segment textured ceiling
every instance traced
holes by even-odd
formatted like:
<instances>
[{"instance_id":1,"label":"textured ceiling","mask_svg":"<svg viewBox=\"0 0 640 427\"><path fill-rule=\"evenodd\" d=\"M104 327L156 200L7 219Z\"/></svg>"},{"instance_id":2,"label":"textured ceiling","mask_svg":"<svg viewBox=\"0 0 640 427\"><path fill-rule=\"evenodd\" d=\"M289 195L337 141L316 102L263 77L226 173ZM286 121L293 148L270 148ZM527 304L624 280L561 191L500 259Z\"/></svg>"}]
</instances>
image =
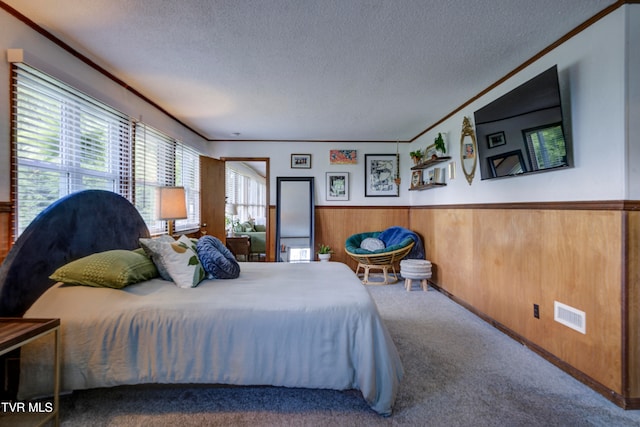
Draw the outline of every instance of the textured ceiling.
<instances>
[{"instance_id":1,"label":"textured ceiling","mask_svg":"<svg viewBox=\"0 0 640 427\"><path fill-rule=\"evenodd\" d=\"M374 141L410 140L555 41L616 1L604 0L218 0L7 0L3 2L123 81L208 139Z\"/></svg>"}]
</instances>

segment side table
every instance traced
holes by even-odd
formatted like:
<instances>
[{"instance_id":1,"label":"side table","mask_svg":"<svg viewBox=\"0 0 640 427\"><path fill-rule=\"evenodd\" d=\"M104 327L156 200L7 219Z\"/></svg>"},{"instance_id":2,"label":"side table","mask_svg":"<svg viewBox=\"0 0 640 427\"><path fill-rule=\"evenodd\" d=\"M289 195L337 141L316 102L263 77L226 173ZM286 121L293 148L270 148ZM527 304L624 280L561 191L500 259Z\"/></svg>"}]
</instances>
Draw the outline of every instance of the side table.
<instances>
[{"instance_id":1,"label":"side table","mask_svg":"<svg viewBox=\"0 0 640 427\"><path fill-rule=\"evenodd\" d=\"M23 413L40 412L44 414L42 419L39 424L40 426L53 419L55 427L59 425L59 400L60 378L60 319L54 319L6 318L0 318L0 356L12 351L26 344L50 333L54 333L54 400L53 407L50 411L46 403L44 406L37 404L39 402L15 402L13 407L2 408L2 412L10 412ZM7 406L10 402L5 402Z\"/></svg>"},{"instance_id":2,"label":"side table","mask_svg":"<svg viewBox=\"0 0 640 427\"><path fill-rule=\"evenodd\" d=\"M250 250L251 248L250 237L245 235L240 236L226 237L226 245L229 249L234 255L238 261L240 261L239 257L242 256L244 257L244 261L249 261Z\"/></svg>"}]
</instances>

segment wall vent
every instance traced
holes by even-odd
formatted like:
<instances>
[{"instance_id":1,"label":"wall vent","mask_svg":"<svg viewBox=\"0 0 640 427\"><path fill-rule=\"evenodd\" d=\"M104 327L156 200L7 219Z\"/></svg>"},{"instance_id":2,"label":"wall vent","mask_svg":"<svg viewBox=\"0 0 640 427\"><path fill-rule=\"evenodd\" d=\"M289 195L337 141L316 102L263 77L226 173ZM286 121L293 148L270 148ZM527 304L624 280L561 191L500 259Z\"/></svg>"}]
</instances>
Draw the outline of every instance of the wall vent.
<instances>
[{"instance_id":1,"label":"wall vent","mask_svg":"<svg viewBox=\"0 0 640 427\"><path fill-rule=\"evenodd\" d=\"M582 311L554 300L554 320L585 335L586 333L586 313Z\"/></svg>"}]
</instances>

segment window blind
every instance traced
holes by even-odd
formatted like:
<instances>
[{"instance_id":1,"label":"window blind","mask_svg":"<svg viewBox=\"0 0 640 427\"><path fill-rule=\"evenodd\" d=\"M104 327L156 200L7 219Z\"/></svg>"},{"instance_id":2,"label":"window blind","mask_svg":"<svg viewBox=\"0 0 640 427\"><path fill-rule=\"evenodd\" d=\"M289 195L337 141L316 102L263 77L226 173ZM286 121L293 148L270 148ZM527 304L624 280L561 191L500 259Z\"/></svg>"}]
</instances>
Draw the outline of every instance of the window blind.
<instances>
[{"instance_id":1,"label":"window blind","mask_svg":"<svg viewBox=\"0 0 640 427\"><path fill-rule=\"evenodd\" d=\"M13 191L15 195L15 221L14 238L20 235L31 221L45 208L60 198L77 191L88 189L100 189L116 192L129 200L136 206L152 234L166 232L166 222L158 220L157 188L161 186L183 185L187 195L188 219L176 223L176 231L198 228L200 222L199 155L195 150L143 123L136 123L126 115L54 78L22 63L12 63L12 165L15 172L13 179Z\"/></svg>"},{"instance_id":2,"label":"window blind","mask_svg":"<svg viewBox=\"0 0 640 427\"><path fill-rule=\"evenodd\" d=\"M144 123L135 123L135 153L134 157L135 171L135 204L148 227L151 234L157 234L166 231L166 222L158 219L158 187L175 186L175 141Z\"/></svg>"},{"instance_id":3,"label":"window blind","mask_svg":"<svg viewBox=\"0 0 640 427\"><path fill-rule=\"evenodd\" d=\"M199 228L200 224L200 164L199 153L195 150L183 144L178 144L176 151L176 160L175 164L176 170L176 185L184 187L186 195L187 219L176 221L175 226L177 231L182 231L192 229Z\"/></svg>"},{"instance_id":4,"label":"window blind","mask_svg":"<svg viewBox=\"0 0 640 427\"><path fill-rule=\"evenodd\" d=\"M43 73L24 64L14 62L12 70L12 159L15 175L13 180L16 209L15 236L19 235L42 210L58 199L71 193L86 189L100 189L112 191L130 197L131 187L129 178L131 174L130 135L131 131L129 119L124 115L102 103Z\"/></svg>"},{"instance_id":5,"label":"window blind","mask_svg":"<svg viewBox=\"0 0 640 427\"><path fill-rule=\"evenodd\" d=\"M182 231L199 228L200 218L200 179L199 156L197 151L179 142L165 134L143 123L138 122L135 126L134 162L135 166L135 204L152 234L166 232L167 223L158 219L158 188L164 186L181 186L185 188L187 212L187 219L175 221L175 231Z\"/></svg>"}]
</instances>

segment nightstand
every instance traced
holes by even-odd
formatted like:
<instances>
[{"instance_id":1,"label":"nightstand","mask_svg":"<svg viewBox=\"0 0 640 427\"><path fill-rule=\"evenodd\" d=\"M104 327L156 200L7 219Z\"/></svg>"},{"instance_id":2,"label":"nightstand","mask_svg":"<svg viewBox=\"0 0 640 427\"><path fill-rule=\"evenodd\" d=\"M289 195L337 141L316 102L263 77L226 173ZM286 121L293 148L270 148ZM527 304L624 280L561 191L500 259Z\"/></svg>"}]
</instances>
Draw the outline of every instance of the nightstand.
<instances>
[{"instance_id":1,"label":"nightstand","mask_svg":"<svg viewBox=\"0 0 640 427\"><path fill-rule=\"evenodd\" d=\"M245 235L243 236L226 237L226 245L229 249L234 255L238 261L240 261L239 257L242 256L244 261L248 261L250 253L251 248L250 237Z\"/></svg>"},{"instance_id":2,"label":"nightstand","mask_svg":"<svg viewBox=\"0 0 640 427\"><path fill-rule=\"evenodd\" d=\"M59 400L60 378L60 339L59 334L60 323L59 319L2 318L0 319L0 356L10 352L26 344L50 333L54 333L54 398L53 407L49 406L50 402L29 401L25 402L5 402L0 411L3 415L2 422L7 421L16 416L37 414L43 417L37 421L39 426L53 419L55 427L59 425Z\"/></svg>"}]
</instances>

